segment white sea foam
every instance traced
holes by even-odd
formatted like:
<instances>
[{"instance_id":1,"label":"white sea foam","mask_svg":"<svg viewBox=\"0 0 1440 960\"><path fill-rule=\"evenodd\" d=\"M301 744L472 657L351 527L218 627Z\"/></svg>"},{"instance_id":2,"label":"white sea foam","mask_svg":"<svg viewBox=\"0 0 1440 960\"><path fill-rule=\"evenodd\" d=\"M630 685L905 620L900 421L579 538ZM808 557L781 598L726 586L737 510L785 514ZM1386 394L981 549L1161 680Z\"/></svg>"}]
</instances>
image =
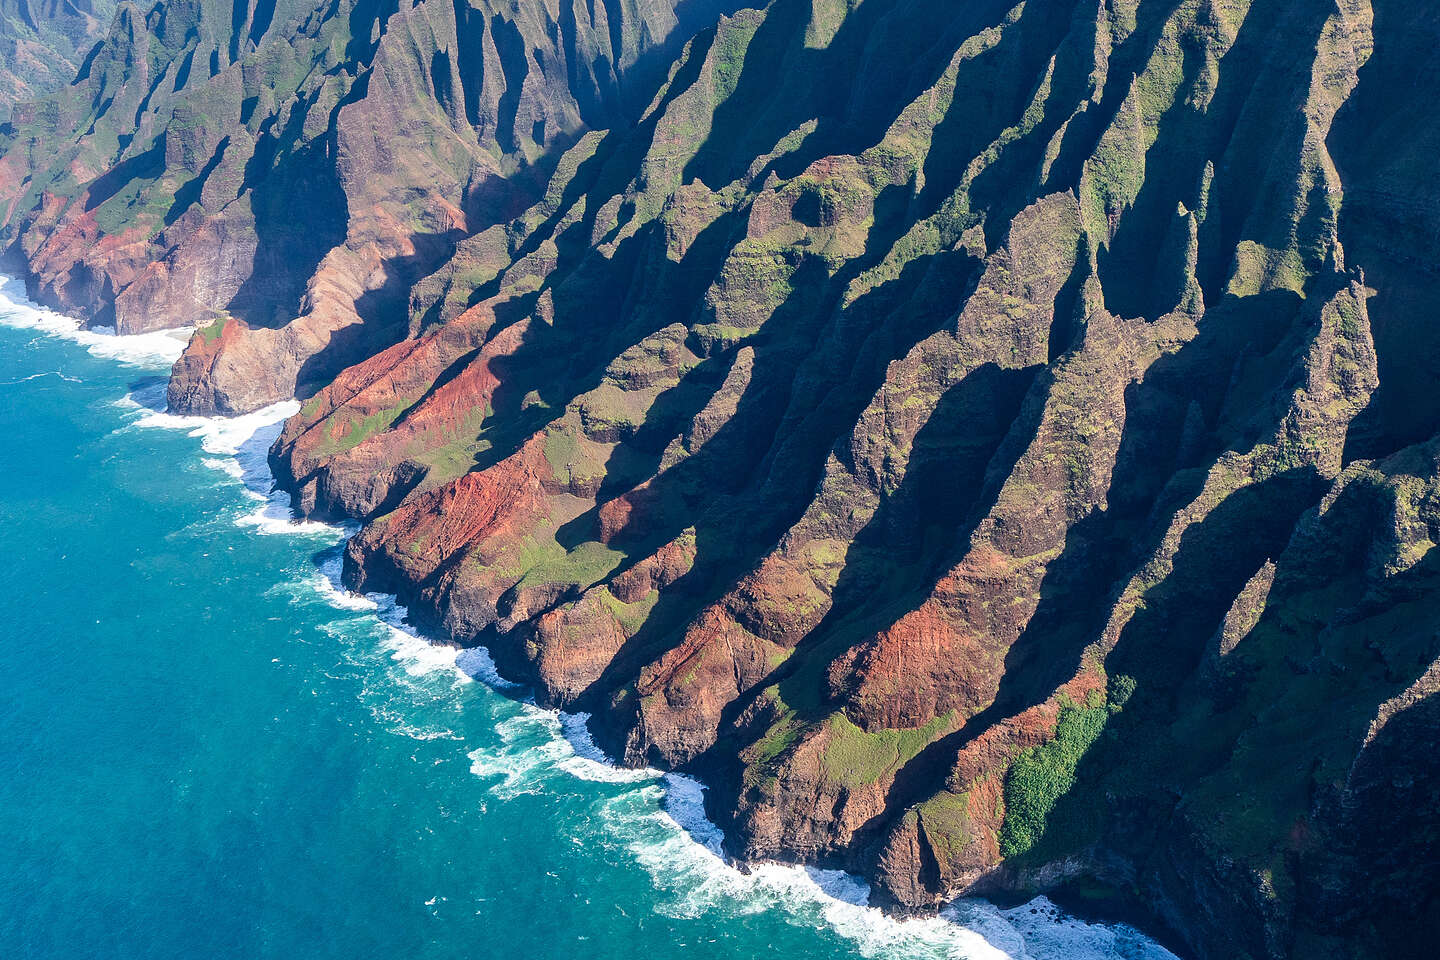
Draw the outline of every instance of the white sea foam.
<instances>
[{"instance_id":1,"label":"white sea foam","mask_svg":"<svg viewBox=\"0 0 1440 960\"><path fill-rule=\"evenodd\" d=\"M202 458L202 463L207 467L227 474L234 479L243 480L244 476L244 470L236 460L227 458Z\"/></svg>"},{"instance_id":2,"label":"white sea foam","mask_svg":"<svg viewBox=\"0 0 1440 960\"><path fill-rule=\"evenodd\" d=\"M496 689L510 689L517 687L500 676L488 652L482 648L463 648L435 642L423 636L409 623L408 611L393 595L378 593L357 594L348 590L342 584L342 556L338 550L320 562L311 584L327 603L339 609L373 614L387 632L380 646L411 676L421 676L435 672L449 672L459 683L478 681ZM356 532L356 527L348 526L333 528L346 538Z\"/></svg>"},{"instance_id":3,"label":"white sea foam","mask_svg":"<svg viewBox=\"0 0 1440 960\"><path fill-rule=\"evenodd\" d=\"M560 731L574 753L559 762L558 766L567 773L582 780L613 783L638 783L652 781L661 776L661 771L649 768L626 768L613 763L595 743L588 727L589 713L558 713Z\"/></svg>"},{"instance_id":4,"label":"white sea foam","mask_svg":"<svg viewBox=\"0 0 1440 960\"><path fill-rule=\"evenodd\" d=\"M608 764L590 739L584 715L556 713L525 704L520 713L496 725L500 746L473 750L468 754L474 775L492 781L489 792L502 799L546 791L556 773L628 784L631 788L593 802L601 830L596 843L622 848L649 873L661 898L653 908L663 915L684 919L749 915L773 910L798 927L829 928L853 943L863 956L889 960L933 958L980 960L1175 960L1174 956L1129 927L1089 924L1065 914L1043 897L1007 911L983 901L958 901L930 918L897 918L869 905L870 891L864 880L844 872L772 863L737 864L724 856L722 831L704 815L704 786L691 777L648 770L621 770Z\"/></svg>"},{"instance_id":5,"label":"white sea foam","mask_svg":"<svg viewBox=\"0 0 1440 960\"><path fill-rule=\"evenodd\" d=\"M622 784L651 783L663 775L658 770L624 768L611 763L594 743L586 725L588 714L572 714L541 708L532 703L521 703L517 714L497 724L495 729L500 745L480 748L469 753L471 772L480 777L497 781L491 785L490 792L502 798L543 791L558 772L583 781Z\"/></svg>"},{"instance_id":6,"label":"white sea foam","mask_svg":"<svg viewBox=\"0 0 1440 960\"><path fill-rule=\"evenodd\" d=\"M470 752L471 772L478 777L495 781L489 788L491 793L502 799L510 799L523 794L543 792L548 778L543 775L569 756L573 756L573 750L561 734L558 717L552 711L545 711L528 704L522 704L520 712L496 724L494 732L500 739L499 747L483 747Z\"/></svg>"},{"instance_id":7,"label":"white sea foam","mask_svg":"<svg viewBox=\"0 0 1440 960\"><path fill-rule=\"evenodd\" d=\"M241 481L249 498L255 503L253 509L236 518L236 523L262 534L298 534L331 538L345 534L345 528L320 522L296 520L289 493L274 488L274 480L268 464L268 451L283 428L284 421L300 409L296 400L278 402L248 414L232 417L184 415L172 414L165 409L163 394L152 385L144 385L125 397L120 404L138 412L131 427L178 430L201 440L202 451L210 456L202 458L202 463Z\"/></svg>"},{"instance_id":8,"label":"white sea foam","mask_svg":"<svg viewBox=\"0 0 1440 960\"><path fill-rule=\"evenodd\" d=\"M118 336L109 328L84 329L80 321L36 304L27 298L22 280L0 277L0 324L16 328L27 329L70 340L85 346L92 355L113 360L129 366L156 368L168 368L179 358L194 328L183 328L139 334Z\"/></svg>"},{"instance_id":9,"label":"white sea foam","mask_svg":"<svg viewBox=\"0 0 1440 960\"><path fill-rule=\"evenodd\" d=\"M896 960L903 958L949 958L1038 960L1176 960L1171 953L1125 925L1090 924L1065 914L1043 897L1007 911L985 901L957 901L935 916L899 919L869 905L870 891L863 879L838 871L762 862L742 868L723 857L720 830L704 816L703 786L691 778L669 773L662 781L601 801L598 806L613 835L625 837L631 854L650 874L656 888L665 897L655 909L680 919L709 915L741 915L774 910L797 926L826 926L853 942L863 956Z\"/></svg>"},{"instance_id":10,"label":"white sea foam","mask_svg":"<svg viewBox=\"0 0 1440 960\"><path fill-rule=\"evenodd\" d=\"M959 901L928 918L897 919L869 906L869 889L863 880L843 872L768 863L739 866L724 856L721 831L704 815L704 786L687 776L617 767L593 744L584 714L565 714L522 702L517 713L495 725L499 745L470 750L471 772L494 783L489 790L502 799L542 791L556 775L629 787L594 801L601 846L622 846L649 873L661 898L654 909L672 917L733 916L775 910L796 926L829 928L853 942L864 956L890 960L932 958L983 960L1175 960L1172 954L1128 927L1089 924L1065 914L1043 897L1007 911L982 901ZM240 481L257 508L235 520L258 533L325 537L338 546L356 529L295 520L288 495L275 491L266 456L285 419L299 408L293 400L236 418L176 416L164 410L164 382L142 385L120 403L135 412L134 427L182 430L202 441L203 464ZM407 623L407 611L391 595L350 593L340 584L341 554L336 548L302 585L340 612L367 619L380 631L378 646L399 669L390 681L406 684L448 674L457 685L477 680L496 688L515 688L498 674L487 651L431 643ZM93 354L137 366L166 366L178 356L185 342L173 332L122 338L81 329L78 322L29 303L17 281L0 282L0 323L64 337L85 345ZM416 740L463 739L448 727L417 727L394 691L367 689L377 716L394 732Z\"/></svg>"},{"instance_id":11,"label":"white sea foam","mask_svg":"<svg viewBox=\"0 0 1440 960\"><path fill-rule=\"evenodd\" d=\"M958 900L935 916L899 919L869 905L870 889L863 880L845 872L773 863L737 864L724 856L722 831L704 815L704 786L693 778L651 770L627 770L609 764L590 738L585 715L558 713L522 703L520 713L496 725L500 745L470 751L471 773L492 782L488 790L502 800L546 791L556 773L631 786L625 791L597 799L593 805L602 829L597 843L622 848L649 873L660 898L654 910L676 918L746 915L774 911L799 927L826 927L854 943L863 956L886 960L933 958L980 960L1176 960L1170 953L1130 927L1089 924L1062 912L1043 896L1008 911L984 901Z\"/></svg>"},{"instance_id":12,"label":"white sea foam","mask_svg":"<svg viewBox=\"0 0 1440 960\"><path fill-rule=\"evenodd\" d=\"M37 373L6 381L0 381L0 385L16 385L46 378L53 377L68 383L84 383L80 378L72 377L58 370Z\"/></svg>"},{"instance_id":13,"label":"white sea foam","mask_svg":"<svg viewBox=\"0 0 1440 960\"><path fill-rule=\"evenodd\" d=\"M518 689L521 685L509 681L501 676L488 650L482 647L461 648L457 653L455 664L458 669L468 676L498 690L509 690Z\"/></svg>"},{"instance_id":14,"label":"white sea foam","mask_svg":"<svg viewBox=\"0 0 1440 960\"><path fill-rule=\"evenodd\" d=\"M743 869L723 856L720 831L703 814L703 787L691 778L672 774L658 782L599 802L597 809L609 835L618 837L633 858L649 873L659 897L654 910L679 919L752 915L773 910L790 922L804 928L829 928L852 942L863 956L881 958L967 958L997 960L1008 955L980 933L938 916L916 919L897 919L869 906L869 888L862 880L843 872L770 863L751 864Z\"/></svg>"},{"instance_id":15,"label":"white sea foam","mask_svg":"<svg viewBox=\"0 0 1440 960\"><path fill-rule=\"evenodd\" d=\"M316 573L311 582L317 592L331 605L339 609L370 612L377 612L380 607L380 600L347 591L342 584L342 554L337 550L320 562Z\"/></svg>"}]
</instances>

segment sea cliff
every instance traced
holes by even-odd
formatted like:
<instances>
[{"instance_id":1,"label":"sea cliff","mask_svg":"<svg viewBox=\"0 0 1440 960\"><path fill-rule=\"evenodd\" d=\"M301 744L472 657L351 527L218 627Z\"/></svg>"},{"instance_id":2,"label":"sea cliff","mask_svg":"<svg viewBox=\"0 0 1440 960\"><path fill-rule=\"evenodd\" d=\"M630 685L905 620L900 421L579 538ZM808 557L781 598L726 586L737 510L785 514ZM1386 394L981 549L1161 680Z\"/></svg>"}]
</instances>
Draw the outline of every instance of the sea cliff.
<instances>
[{"instance_id":1,"label":"sea cliff","mask_svg":"<svg viewBox=\"0 0 1440 960\"><path fill-rule=\"evenodd\" d=\"M67 87L17 108L0 135L3 241L35 297L122 332L198 325L169 382L173 411L235 415L295 396L304 402L270 451L273 470L304 516L364 524L345 552L347 585L396 594L432 633L479 646L548 705L591 712L596 740L622 760L700 774L734 855L840 866L864 875L897 907L921 910L959 894L1077 886L1144 907L1201 957L1421 956L1440 922L1430 863L1437 850L1437 586L1431 549L1440 537L1440 341L1427 307L1436 302L1433 156L1440 74L1424 66L1440 36L1440 14L1383 0L1123 0L691 3L259 2L224 8L198 1L119 6L111 29Z\"/></svg>"}]
</instances>

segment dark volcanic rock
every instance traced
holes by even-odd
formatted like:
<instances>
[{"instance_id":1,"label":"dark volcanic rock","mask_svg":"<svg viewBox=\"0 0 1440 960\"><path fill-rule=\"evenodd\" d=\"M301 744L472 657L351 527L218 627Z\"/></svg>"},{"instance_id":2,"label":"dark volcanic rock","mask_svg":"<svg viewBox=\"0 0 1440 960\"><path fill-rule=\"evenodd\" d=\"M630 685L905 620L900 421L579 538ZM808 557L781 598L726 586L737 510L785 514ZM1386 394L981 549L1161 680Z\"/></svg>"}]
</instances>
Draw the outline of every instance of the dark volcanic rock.
<instances>
[{"instance_id":1,"label":"dark volcanic rock","mask_svg":"<svg viewBox=\"0 0 1440 960\"><path fill-rule=\"evenodd\" d=\"M458 643L482 643L544 702L591 711L598 739L626 760L696 771L736 854L842 865L866 874L893 903L916 910L965 892L1029 891L1077 882L1136 902L1204 957L1420 956L1439 935L1434 761L1439 467L1433 166L1440 16L1385 0L1108 0L1096 3L778 0L756 10L710 4L279 6L264 24L197 5L121 6L109 36L73 86L25 109L3 136L4 232L39 297L125 331L198 323L169 388L173 408L235 413L301 396L270 458L303 514L365 522L346 550L349 584L397 592L426 625Z\"/></svg>"}]
</instances>

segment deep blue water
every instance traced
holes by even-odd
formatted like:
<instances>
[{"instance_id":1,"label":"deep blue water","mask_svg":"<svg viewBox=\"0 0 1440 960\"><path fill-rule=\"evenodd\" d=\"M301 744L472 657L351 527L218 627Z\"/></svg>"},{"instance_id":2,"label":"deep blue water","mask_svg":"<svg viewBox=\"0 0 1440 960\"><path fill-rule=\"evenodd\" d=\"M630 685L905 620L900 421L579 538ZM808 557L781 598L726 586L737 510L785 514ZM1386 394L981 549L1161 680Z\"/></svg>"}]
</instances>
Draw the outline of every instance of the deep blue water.
<instances>
[{"instance_id":1,"label":"deep blue water","mask_svg":"<svg viewBox=\"0 0 1440 960\"><path fill-rule=\"evenodd\" d=\"M589 757L579 726L467 677L488 675L484 655L455 656L398 630L400 611L334 589L340 530L286 525L279 504L262 500L264 446L276 427L210 424L156 415L169 340L78 342L0 324L0 624L4 624L0 689L0 956L29 958L310 958L871 957L1169 957L1135 933L1066 920L1043 901L1004 913L984 903L960 904L942 918L900 924L862 906L864 887L844 876L771 866L745 876L716 857L694 783L611 769ZM0 323L37 323L35 311L0 299Z\"/></svg>"}]
</instances>

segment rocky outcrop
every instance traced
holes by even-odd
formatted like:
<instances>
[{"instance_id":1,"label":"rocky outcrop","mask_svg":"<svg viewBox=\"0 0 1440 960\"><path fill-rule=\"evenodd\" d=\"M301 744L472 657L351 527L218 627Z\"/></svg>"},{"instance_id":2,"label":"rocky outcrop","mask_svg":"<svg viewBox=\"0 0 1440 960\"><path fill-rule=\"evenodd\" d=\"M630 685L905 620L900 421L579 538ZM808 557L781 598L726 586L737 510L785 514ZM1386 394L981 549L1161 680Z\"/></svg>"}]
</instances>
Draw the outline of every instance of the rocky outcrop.
<instances>
[{"instance_id":1,"label":"rocky outcrop","mask_svg":"<svg viewBox=\"0 0 1440 960\"><path fill-rule=\"evenodd\" d=\"M1423 158L1439 127L1424 51L1440 39L1440 18L1380 0L1110 0L1078 3L773 1L762 8L523 4L513 10L424 0L405 10L287 11L180 31L124 5L87 75L44 109L95 125L60 148L39 114L10 133L0 172L17 189L4 226L40 295L128 331L206 314L170 382L172 407L237 413L292 394L304 398L270 455L302 514L364 523L345 553L349 585L398 593L416 619L457 644L482 644L543 702L591 712L596 738L624 760L698 772L734 854L838 865L864 874L899 908L922 909L959 894L1067 886L1141 905L1202 957L1421 955L1436 931L1430 758L1437 648L1429 608L1440 403L1432 395L1433 193ZM210 57L208 81L175 63Z\"/></svg>"}]
</instances>

